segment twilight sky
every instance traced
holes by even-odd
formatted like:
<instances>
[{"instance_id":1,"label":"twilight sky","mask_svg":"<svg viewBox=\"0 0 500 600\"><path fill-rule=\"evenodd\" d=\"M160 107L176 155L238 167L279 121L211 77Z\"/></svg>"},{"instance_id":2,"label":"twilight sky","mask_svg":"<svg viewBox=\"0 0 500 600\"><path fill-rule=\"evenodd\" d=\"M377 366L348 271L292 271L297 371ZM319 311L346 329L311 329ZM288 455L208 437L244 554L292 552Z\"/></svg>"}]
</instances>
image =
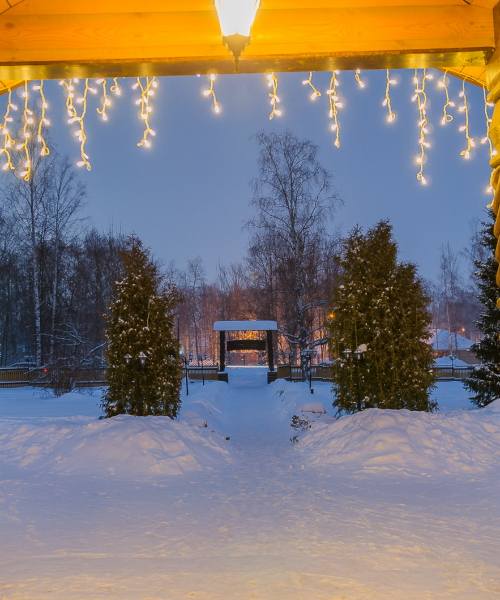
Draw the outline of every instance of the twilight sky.
<instances>
[{"instance_id":1,"label":"twilight sky","mask_svg":"<svg viewBox=\"0 0 500 600\"><path fill-rule=\"evenodd\" d=\"M319 146L321 163L334 174L335 187L345 203L330 226L340 226L345 233L357 222L367 228L383 218L391 219L402 259L418 263L422 277L435 278L440 246L448 241L459 251L469 241L471 220L492 200L485 192L490 176L488 147L479 143L486 133L483 90L467 83L466 90L470 113L470 133L478 144L469 161L459 156L466 145L464 133L458 131L465 118L458 108L449 110L455 119L444 128L440 123L446 94L436 86L440 73L429 69L436 79L426 83L430 147L424 171L429 183L426 187L416 180L419 131L417 105L412 100L414 71L392 71L400 84L391 87L392 107L398 118L392 124L387 123L387 109L381 105L385 95L386 71L362 72L365 89L359 89L352 72L342 72L338 77L345 108L339 110L340 150L333 145L334 135L329 129L327 94L331 73L314 73L313 83L323 95L312 103L309 88L301 83L308 75L297 73L277 76L283 116L270 121L269 89L264 75L221 76L214 82L221 113L214 114L211 100L201 94L207 86L207 77L161 78L152 105L151 127L157 132L150 149L139 148L143 127L134 101L139 95L131 89L134 80L121 79L122 94L108 110L109 121L103 123L96 111L100 96L90 97L85 126L88 138L86 148L93 170L78 169L82 180L87 185L88 201L85 210L98 228L119 227L126 232L134 231L166 264L173 259L179 267L184 267L187 259L202 255L209 280L215 275L216 264L240 260L246 251L247 233L242 231L243 221L250 215L250 179L255 175L258 147L251 134L291 129L297 136L306 137ZM79 158L79 145L66 121L63 89L55 82L45 82L44 88L49 106L52 133L60 151L76 163ZM450 77L450 98L458 106L462 82ZM0 98L0 110L5 110L6 96Z\"/></svg>"}]
</instances>

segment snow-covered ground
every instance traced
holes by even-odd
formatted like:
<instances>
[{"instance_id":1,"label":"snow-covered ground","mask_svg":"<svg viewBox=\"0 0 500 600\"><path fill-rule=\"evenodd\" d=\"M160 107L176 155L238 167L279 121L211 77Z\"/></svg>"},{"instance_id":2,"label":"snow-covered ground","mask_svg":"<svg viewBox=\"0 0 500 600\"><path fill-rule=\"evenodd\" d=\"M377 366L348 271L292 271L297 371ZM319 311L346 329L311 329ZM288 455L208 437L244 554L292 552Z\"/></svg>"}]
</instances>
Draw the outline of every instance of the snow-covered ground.
<instances>
[{"instance_id":1,"label":"snow-covered ground","mask_svg":"<svg viewBox=\"0 0 500 600\"><path fill-rule=\"evenodd\" d=\"M230 383L192 383L178 422L161 417L100 419L100 395L69 394L57 400L43 397L26 388L0 390L0 599L97 599L112 597L125 600L198 598L299 599L486 599L500 597L500 400L483 410L473 409L460 382L440 382L435 394L442 410L435 414L372 410L334 420L329 383L314 383L314 395L309 394L309 384L265 383L265 368L230 369ZM290 427L294 414L301 420L302 431Z\"/></svg>"}]
</instances>

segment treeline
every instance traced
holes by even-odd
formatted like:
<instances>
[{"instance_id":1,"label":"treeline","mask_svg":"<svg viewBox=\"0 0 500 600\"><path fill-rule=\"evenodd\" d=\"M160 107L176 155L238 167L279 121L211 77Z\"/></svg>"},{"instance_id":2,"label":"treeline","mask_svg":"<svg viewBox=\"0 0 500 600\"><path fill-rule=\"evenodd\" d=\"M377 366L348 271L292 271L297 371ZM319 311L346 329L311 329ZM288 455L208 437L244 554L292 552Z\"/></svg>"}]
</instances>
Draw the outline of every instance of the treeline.
<instances>
[{"instance_id":1,"label":"treeline","mask_svg":"<svg viewBox=\"0 0 500 600\"><path fill-rule=\"evenodd\" d=\"M25 179L9 173L4 175L0 192L0 367L27 361L38 366L60 362L95 365L103 359L103 323L102 316L113 293L113 285L121 268L119 253L124 243L124 236L111 230L103 233L90 226L80 215L87 195L84 186L78 182L74 169L53 150L49 157L33 156L30 175Z\"/></svg>"}]
</instances>

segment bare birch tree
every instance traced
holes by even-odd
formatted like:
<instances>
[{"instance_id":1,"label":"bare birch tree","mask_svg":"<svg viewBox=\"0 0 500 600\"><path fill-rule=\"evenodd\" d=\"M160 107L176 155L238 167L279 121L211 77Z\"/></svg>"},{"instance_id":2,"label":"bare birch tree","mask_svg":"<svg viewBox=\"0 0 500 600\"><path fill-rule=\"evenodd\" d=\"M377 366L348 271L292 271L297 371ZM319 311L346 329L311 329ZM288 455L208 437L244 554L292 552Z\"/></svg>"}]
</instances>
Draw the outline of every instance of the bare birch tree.
<instances>
[{"instance_id":1,"label":"bare birch tree","mask_svg":"<svg viewBox=\"0 0 500 600\"><path fill-rule=\"evenodd\" d=\"M271 295L269 308L275 312L273 295L284 310L274 317L279 321L280 331L289 343L301 351L325 343L326 333L323 323L315 323L314 314L317 309L326 304L326 298L318 293L321 287L319 281L324 273L326 253L331 246L326 227L341 200L332 189L332 176L318 161L318 147L306 139L299 139L288 130L281 134L257 134L256 139L260 147L258 162L258 175L252 182L254 194L251 203L256 213L246 224L250 232L250 267L256 272ZM303 371L306 366L302 360Z\"/></svg>"}]
</instances>

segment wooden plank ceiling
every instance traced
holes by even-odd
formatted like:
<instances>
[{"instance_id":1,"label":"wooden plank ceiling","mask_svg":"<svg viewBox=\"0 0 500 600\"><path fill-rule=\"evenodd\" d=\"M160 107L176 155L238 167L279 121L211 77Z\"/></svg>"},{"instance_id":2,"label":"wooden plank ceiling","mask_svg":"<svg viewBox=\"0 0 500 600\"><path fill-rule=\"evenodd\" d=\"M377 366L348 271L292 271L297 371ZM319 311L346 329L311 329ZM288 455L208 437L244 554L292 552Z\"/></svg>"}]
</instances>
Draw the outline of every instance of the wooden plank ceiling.
<instances>
[{"instance_id":1,"label":"wooden plank ceiling","mask_svg":"<svg viewBox=\"0 0 500 600\"><path fill-rule=\"evenodd\" d=\"M150 0L146 3L135 0L86 0L79 2L64 0L0 0L0 89L19 85L23 80L64 78L72 76L93 77L163 75L189 75L214 69L221 74L234 72L234 63L228 51L223 45L216 11L212 0ZM476 83L484 83L484 69L495 48L493 8L497 0L397 0L262 0L252 31L251 43L241 57L240 68L241 73L295 71L432 67L451 70L454 74L473 77Z\"/></svg>"}]
</instances>

